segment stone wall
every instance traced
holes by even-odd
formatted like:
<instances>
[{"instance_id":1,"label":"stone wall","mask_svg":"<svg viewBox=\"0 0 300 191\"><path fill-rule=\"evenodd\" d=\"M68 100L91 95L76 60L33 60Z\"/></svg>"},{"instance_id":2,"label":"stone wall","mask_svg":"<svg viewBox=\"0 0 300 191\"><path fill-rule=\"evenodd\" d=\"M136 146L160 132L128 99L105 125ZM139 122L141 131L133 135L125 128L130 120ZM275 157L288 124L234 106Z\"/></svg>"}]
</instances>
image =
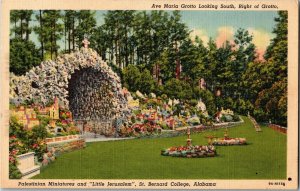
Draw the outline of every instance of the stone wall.
<instances>
[{"instance_id":1,"label":"stone wall","mask_svg":"<svg viewBox=\"0 0 300 191\"><path fill-rule=\"evenodd\" d=\"M84 148L86 146L85 144L85 140L78 135L68 135L70 136L65 136L52 138L48 138L46 139L47 149L51 151L54 147L55 152L53 153L57 156L65 152L67 152L75 150Z\"/></svg>"},{"instance_id":2,"label":"stone wall","mask_svg":"<svg viewBox=\"0 0 300 191\"><path fill-rule=\"evenodd\" d=\"M286 134L287 132L287 128L285 127L280 126L275 124L268 124L268 127L276 131Z\"/></svg>"}]
</instances>

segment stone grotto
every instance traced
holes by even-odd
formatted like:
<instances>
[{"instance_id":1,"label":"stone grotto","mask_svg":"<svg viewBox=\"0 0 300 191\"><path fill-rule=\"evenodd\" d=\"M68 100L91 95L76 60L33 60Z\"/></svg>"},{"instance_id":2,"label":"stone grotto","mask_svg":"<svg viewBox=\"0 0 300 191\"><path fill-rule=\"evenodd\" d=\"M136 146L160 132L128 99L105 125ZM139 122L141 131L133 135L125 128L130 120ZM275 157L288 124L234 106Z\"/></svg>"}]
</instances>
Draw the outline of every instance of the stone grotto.
<instances>
[{"instance_id":1,"label":"stone grotto","mask_svg":"<svg viewBox=\"0 0 300 191\"><path fill-rule=\"evenodd\" d=\"M54 61L50 60L44 61L40 65L33 68L23 76L17 76L11 73L10 78L10 100L29 101L33 99L35 103L45 105L56 97L60 99L60 105L72 112L74 121L85 121L94 122L94 124L108 123L112 124L112 120L117 117L124 116L127 111L127 101L123 93L119 76L107 65L95 51L87 47L82 47L81 49L69 54L64 54L57 57Z\"/></svg>"}]
</instances>

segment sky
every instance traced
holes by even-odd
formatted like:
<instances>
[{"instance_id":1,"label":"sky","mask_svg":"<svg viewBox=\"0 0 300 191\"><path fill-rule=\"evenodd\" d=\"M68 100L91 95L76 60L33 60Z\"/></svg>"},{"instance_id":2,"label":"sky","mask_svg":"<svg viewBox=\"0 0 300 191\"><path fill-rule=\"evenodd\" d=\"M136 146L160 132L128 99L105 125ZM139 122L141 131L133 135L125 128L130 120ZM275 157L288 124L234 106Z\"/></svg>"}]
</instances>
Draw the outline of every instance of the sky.
<instances>
[{"instance_id":1,"label":"sky","mask_svg":"<svg viewBox=\"0 0 300 191\"><path fill-rule=\"evenodd\" d=\"M191 36L193 39L196 35L200 37L205 44L207 43L210 37L214 39L219 47L227 40L233 43L234 34L236 30L240 28L247 29L253 37L253 43L256 45L258 54L261 59L265 51L271 40L274 36L272 32L275 25L274 18L278 16L276 11L205 11L189 10L187 11L181 11L182 18L182 22L186 23L186 24L191 32ZM97 10L96 15L97 25L102 25L104 22L104 15L107 11L101 11ZM37 38L35 34L32 34L31 37L33 41L37 42ZM61 47L63 47L64 43L62 40ZM34 26L38 23L33 23ZM34 17L33 15L33 19L36 20Z\"/></svg>"}]
</instances>

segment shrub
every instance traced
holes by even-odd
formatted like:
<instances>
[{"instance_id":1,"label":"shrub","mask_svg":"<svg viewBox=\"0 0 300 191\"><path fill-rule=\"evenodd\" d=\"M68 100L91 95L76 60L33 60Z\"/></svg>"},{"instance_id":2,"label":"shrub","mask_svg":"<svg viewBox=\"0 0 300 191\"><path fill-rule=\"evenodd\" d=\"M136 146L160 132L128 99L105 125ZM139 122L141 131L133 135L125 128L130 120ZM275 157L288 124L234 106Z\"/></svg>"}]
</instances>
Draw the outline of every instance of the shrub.
<instances>
[{"instance_id":1,"label":"shrub","mask_svg":"<svg viewBox=\"0 0 300 191\"><path fill-rule=\"evenodd\" d=\"M168 81L167 81L164 87L164 91L168 96L169 97L173 99L175 98L178 99L190 99L194 96L193 95L192 89L189 84L183 81L181 81L176 79L172 79Z\"/></svg>"},{"instance_id":2,"label":"shrub","mask_svg":"<svg viewBox=\"0 0 300 191\"><path fill-rule=\"evenodd\" d=\"M19 179L23 176L22 175L20 171L17 167L16 164L9 163L9 179Z\"/></svg>"},{"instance_id":3,"label":"shrub","mask_svg":"<svg viewBox=\"0 0 300 191\"><path fill-rule=\"evenodd\" d=\"M234 116L233 114L233 121L240 121L239 115L235 114Z\"/></svg>"}]
</instances>

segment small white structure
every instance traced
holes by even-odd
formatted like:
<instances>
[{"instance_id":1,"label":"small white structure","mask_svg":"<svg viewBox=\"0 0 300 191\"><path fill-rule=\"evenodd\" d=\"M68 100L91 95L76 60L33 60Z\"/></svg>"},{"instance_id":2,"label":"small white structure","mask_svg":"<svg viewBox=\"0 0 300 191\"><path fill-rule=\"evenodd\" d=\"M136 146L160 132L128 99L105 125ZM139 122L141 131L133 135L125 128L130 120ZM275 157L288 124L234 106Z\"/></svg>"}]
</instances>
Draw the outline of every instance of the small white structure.
<instances>
[{"instance_id":1,"label":"small white structure","mask_svg":"<svg viewBox=\"0 0 300 191\"><path fill-rule=\"evenodd\" d=\"M151 98L156 98L156 94L152 93L150 93Z\"/></svg>"},{"instance_id":2,"label":"small white structure","mask_svg":"<svg viewBox=\"0 0 300 191\"><path fill-rule=\"evenodd\" d=\"M146 99L146 97L138 90L137 89L136 94L139 98Z\"/></svg>"},{"instance_id":3,"label":"small white structure","mask_svg":"<svg viewBox=\"0 0 300 191\"><path fill-rule=\"evenodd\" d=\"M17 166L20 171L22 175L22 179L28 179L38 174L40 174L40 167L39 165L35 165L34 154L34 152L30 152L20 155L17 156L17 159L19 163Z\"/></svg>"},{"instance_id":4,"label":"small white structure","mask_svg":"<svg viewBox=\"0 0 300 191\"><path fill-rule=\"evenodd\" d=\"M202 112L206 111L206 104L205 106L204 101L203 103L201 99L200 99L197 104L196 107L197 109L202 111Z\"/></svg>"},{"instance_id":5,"label":"small white structure","mask_svg":"<svg viewBox=\"0 0 300 191\"><path fill-rule=\"evenodd\" d=\"M206 106L204 102L202 102L201 97L196 106L196 108L202 112L205 117L208 117L208 113L206 109Z\"/></svg>"},{"instance_id":6,"label":"small white structure","mask_svg":"<svg viewBox=\"0 0 300 191\"><path fill-rule=\"evenodd\" d=\"M173 101L169 98L168 103L169 106L172 106L173 105Z\"/></svg>"},{"instance_id":7,"label":"small white structure","mask_svg":"<svg viewBox=\"0 0 300 191\"><path fill-rule=\"evenodd\" d=\"M173 102L174 106L180 103L180 101L179 100L174 98Z\"/></svg>"}]
</instances>

